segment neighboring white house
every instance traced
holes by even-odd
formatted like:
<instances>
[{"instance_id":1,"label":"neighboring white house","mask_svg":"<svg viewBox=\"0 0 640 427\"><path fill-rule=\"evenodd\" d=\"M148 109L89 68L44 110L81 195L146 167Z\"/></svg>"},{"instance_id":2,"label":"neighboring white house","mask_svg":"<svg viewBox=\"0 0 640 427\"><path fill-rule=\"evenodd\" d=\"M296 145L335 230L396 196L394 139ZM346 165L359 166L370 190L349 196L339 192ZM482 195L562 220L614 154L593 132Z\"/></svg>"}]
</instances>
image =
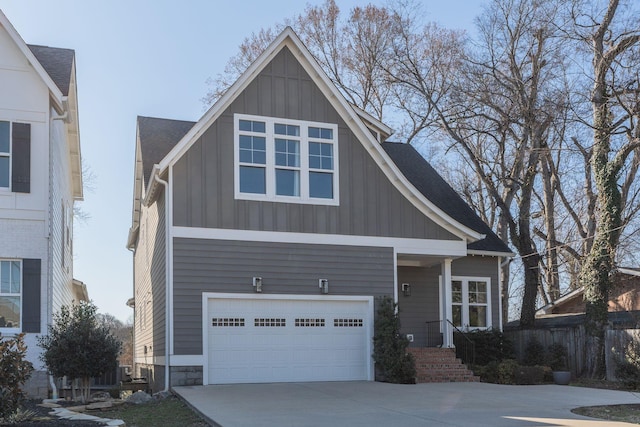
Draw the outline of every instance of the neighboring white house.
<instances>
[{"instance_id":1,"label":"neighboring white house","mask_svg":"<svg viewBox=\"0 0 640 427\"><path fill-rule=\"evenodd\" d=\"M88 298L83 282L74 282L72 249L74 203L83 198L75 67L75 54L73 50L27 45L0 9L0 288L0 332L3 336L25 333L29 360L37 367L25 390L32 395L47 395L47 375L39 359L41 351L37 344L36 336L45 333L54 313L64 304Z\"/></svg>"}]
</instances>

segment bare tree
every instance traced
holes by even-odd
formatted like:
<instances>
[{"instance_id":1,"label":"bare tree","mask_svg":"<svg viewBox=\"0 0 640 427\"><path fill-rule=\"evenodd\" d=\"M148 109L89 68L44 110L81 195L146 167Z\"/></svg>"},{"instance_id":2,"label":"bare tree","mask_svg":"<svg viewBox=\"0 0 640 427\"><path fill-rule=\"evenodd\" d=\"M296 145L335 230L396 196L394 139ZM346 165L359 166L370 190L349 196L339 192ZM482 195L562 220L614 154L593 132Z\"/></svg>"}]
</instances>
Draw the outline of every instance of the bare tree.
<instances>
[{"instance_id":1,"label":"bare tree","mask_svg":"<svg viewBox=\"0 0 640 427\"><path fill-rule=\"evenodd\" d=\"M429 26L419 36L403 32L395 47L399 60L390 72L396 84L411 92L413 97L403 97L412 101L402 105L410 116L422 113L424 126L436 126L453 141L451 149L459 152L466 160L500 211L496 227L504 240L508 237L519 253L524 272L524 290L520 320L523 327L533 324L539 286L541 282L540 267L542 259L535 241L531 218L536 182L540 172L541 153L557 142L553 124L564 115L565 99L557 91L556 79L561 75L562 56L558 55L555 30L552 24L555 10L549 1L506 0L492 2L477 22L481 38L471 50L459 49L457 43L444 43L443 30L435 31Z\"/></svg>"},{"instance_id":2,"label":"bare tree","mask_svg":"<svg viewBox=\"0 0 640 427\"><path fill-rule=\"evenodd\" d=\"M608 318L608 303L611 278L616 266L616 255L625 224L624 212L629 209L627 202L634 199L637 193L631 190L636 180L640 142L638 135L638 121L640 110L640 83L638 73L640 66L640 22L638 13L630 10L628 4L621 5L619 0L610 0L605 4L601 1L586 2L575 0L570 11L574 23L572 37L578 42L578 46L591 56L591 65L587 75L592 84L589 100L591 110L592 146L587 151L591 170L593 174L596 227L591 246L583 263L580 278L585 290L588 344L587 373L591 376L602 376L605 370L604 361L604 333ZM638 210L635 206L630 208L630 215Z\"/></svg>"}]
</instances>

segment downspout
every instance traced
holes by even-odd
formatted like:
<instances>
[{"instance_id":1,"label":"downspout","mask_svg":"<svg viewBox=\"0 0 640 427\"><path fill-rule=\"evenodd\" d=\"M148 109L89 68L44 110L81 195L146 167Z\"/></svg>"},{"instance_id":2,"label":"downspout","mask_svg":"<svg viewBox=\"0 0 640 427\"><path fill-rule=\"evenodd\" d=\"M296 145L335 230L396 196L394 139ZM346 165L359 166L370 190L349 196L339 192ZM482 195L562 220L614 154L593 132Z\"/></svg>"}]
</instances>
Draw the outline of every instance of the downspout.
<instances>
[{"instance_id":1,"label":"downspout","mask_svg":"<svg viewBox=\"0 0 640 427\"><path fill-rule=\"evenodd\" d=\"M171 300L170 296L171 291L170 286L170 247L169 243L170 239L170 228L171 224L170 217L170 199L168 182L159 178L159 166L155 164L154 176L154 180L163 186L165 190L165 276L165 282L166 286L165 295L165 367L165 387L163 391L166 392L170 390L170 347L171 319L170 315L171 311Z\"/></svg>"}]
</instances>

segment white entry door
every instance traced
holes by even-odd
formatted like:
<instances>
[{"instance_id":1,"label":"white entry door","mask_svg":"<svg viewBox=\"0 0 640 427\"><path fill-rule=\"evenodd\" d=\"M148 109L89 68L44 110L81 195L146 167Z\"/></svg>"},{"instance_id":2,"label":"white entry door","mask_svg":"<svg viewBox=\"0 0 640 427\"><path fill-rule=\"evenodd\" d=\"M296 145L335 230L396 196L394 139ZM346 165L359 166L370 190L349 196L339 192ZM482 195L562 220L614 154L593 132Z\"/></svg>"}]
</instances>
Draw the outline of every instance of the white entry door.
<instances>
[{"instance_id":1,"label":"white entry door","mask_svg":"<svg viewBox=\"0 0 640 427\"><path fill-rule=\"evenodd\" d=\"M283 382L371 380L371 351L373 308L371 297L343 297L333 296L313 297L274 295L243 295L230 297L209 298L207 323L208 384Z\"/></svg>"}]
</instances>

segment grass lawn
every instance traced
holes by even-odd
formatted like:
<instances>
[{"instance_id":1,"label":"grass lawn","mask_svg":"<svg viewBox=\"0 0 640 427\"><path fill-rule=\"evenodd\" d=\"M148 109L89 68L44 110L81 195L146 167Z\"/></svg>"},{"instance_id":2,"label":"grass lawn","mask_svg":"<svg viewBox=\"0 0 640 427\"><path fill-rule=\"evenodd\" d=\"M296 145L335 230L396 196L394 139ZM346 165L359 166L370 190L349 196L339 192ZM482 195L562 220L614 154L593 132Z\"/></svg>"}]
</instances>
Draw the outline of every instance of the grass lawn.
<instances>
[{"instance_id":1,"label":"grass lawn","mask_svg":"<svg viewBox=\"0 0 640 427\"><path fill-rule=\"evenodd\" d=\"M575 408L572 412L580 415L607 420L640 424L640 405L636 404L626 404L624 405L598 406Z\"/></svg>"},{"instance_id":2,"label":"grass lawn","mask_svg":"<svg viewBox=\"0 0 640 427\"><path fill-rule=\"evenodd\" d=\"M180 400L175 397L170 397L165 399L154 401L144 404L125 404L96 413L95 415L106 418L125 420L126 426L133 427L174 426L191 426L204 427L209 425Z\"/></svg>"},{"instance_id":3,"label":"grass lawn","mask_svg":"<svg viewBox=\"0 0 640 427\"><path fill-rule=\"evenodd\" d=\"M622 405L596 406L575 408L571 412L584 416L606 420L617 421L640 424L640 404L624 404ZM584 379L576 379L569 384L574 386L626 391L631 391L620 383L602 380Z\"/></svg>"}]
</instances>

